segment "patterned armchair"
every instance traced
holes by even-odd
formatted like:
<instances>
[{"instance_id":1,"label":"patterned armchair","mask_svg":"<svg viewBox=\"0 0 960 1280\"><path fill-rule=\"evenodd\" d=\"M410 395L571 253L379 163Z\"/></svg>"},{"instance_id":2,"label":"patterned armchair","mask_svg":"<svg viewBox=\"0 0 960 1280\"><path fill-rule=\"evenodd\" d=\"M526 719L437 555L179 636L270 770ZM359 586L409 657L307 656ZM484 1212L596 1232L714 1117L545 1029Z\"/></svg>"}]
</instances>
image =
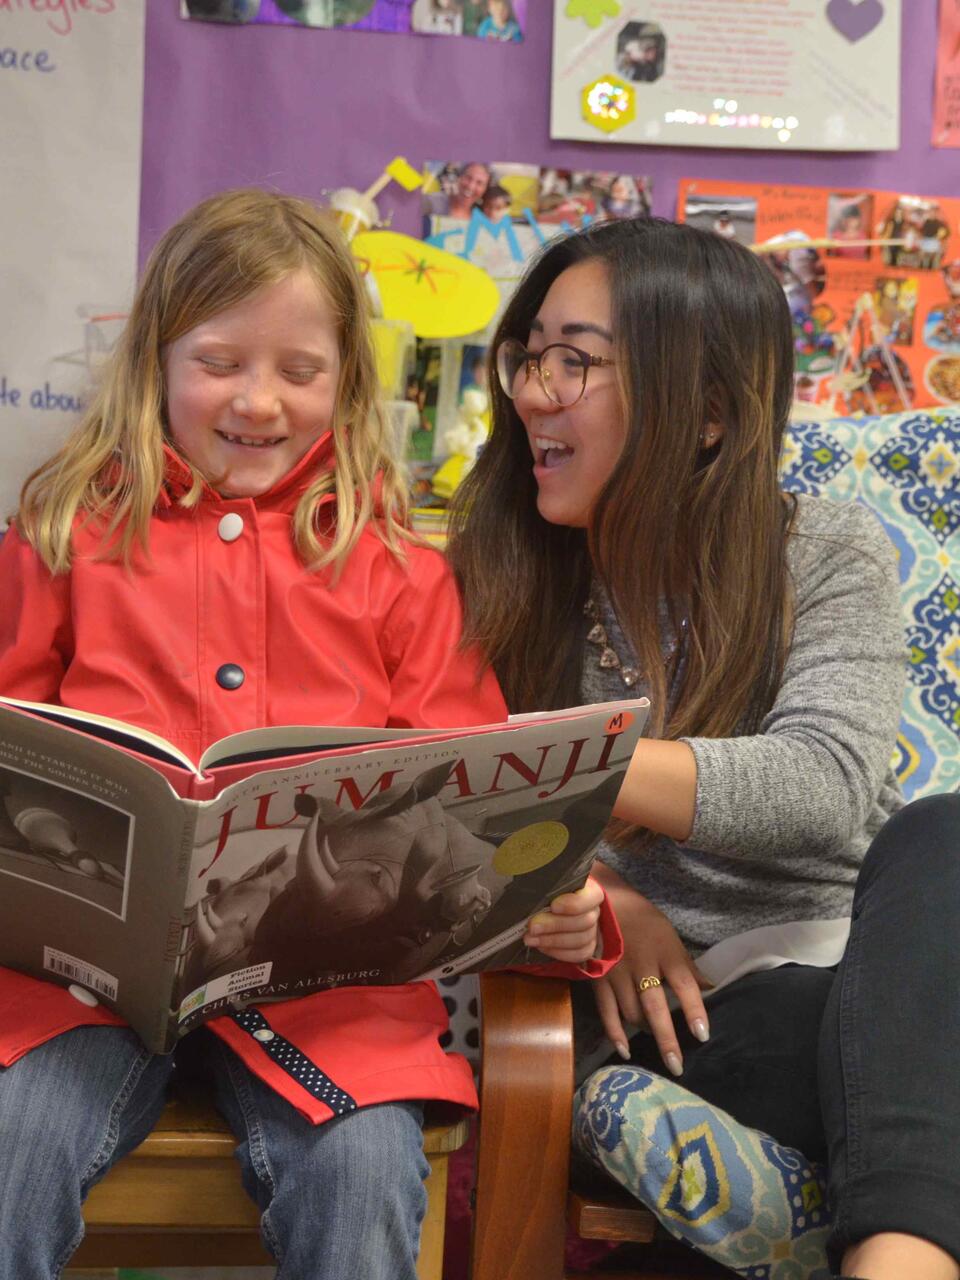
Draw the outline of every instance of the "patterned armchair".
<instances>
[{"instance_id":1,"label":"patterned armchair","mask_svg":"<svg viewBox=\"0 0 960 1280\"><path fill-rule=\"evenodd\" d=\"M907 799L954 789L960 784L960 412L917 412L874 418L794 424L785 443L782 461L783 486L789 490L863 502L880 518L899 555L903 612L910 659L909 676L897 749L896 770Z\"/></svg>"},{"instance_id":2,"label":"patterned armchair","mask_svg":"<svg viewBox=\"0 0 960 1280\"><path fill-rule=\"evenodd\" d=\"M682 1246L666 1246L654 1215L611 1185L609 1194L568 1194L573 1066L569 989L565 983L498 973L480 978L483 1001L481 1103L472 1280L565 1280L563 1235L568 1224L584 1239L634 1242L630 1271L618 1273L638 1280L729 1275L731 1267L755 1280L813 1277L822 1261L826 1223L817 1175L798 1154L787 1152L656 1076L633 1090L651 1155L641 1153L644 1195L679 1238L707 1248L721 1266ZM863 502L879 516L898 552L909 674L894 765L907 799L958 788L960 774L960 412L942 411L793 424L783 449L782 472L785 489ZM785 1208L780 1218L768 1210L777 1197Z\"/></svg>"}]
</instances>

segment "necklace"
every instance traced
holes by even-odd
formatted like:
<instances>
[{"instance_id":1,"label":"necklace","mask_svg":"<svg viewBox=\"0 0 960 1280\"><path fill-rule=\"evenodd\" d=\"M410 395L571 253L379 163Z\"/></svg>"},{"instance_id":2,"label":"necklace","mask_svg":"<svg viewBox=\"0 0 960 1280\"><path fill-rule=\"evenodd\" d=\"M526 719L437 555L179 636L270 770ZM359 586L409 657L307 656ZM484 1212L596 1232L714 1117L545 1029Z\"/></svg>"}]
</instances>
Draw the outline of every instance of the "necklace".
<instances>
[{"instance_id":1,"label":"necklace","mask_svg":"<svg viewBox=\"0 0 960 1280\"><path fill-rule=\"evenodd\" d=\"M624 685L628 688L633 688L641 678L639 669L631 665L624 665L619 655L610 643L607 632L601 620L601 610L593 599L589 598L584 606L584 614L593 624L586 637L588 641L600 648L599 665L602 669L613 669L617 670ZM685 616L680 623L680 638L684 638L689 622ZM668 662L677 649L676 643L670 650L667 656ZM674 686L680 673L679 668L674 675Z\"/></svg>"},{"instance_id":2,"label":"necklace","mask_svg":"<svg viewBox=\"0 0 960 1280\"><path fill-rule=\"evenodd\" d=\"M620 657L611 645L606 630L601 621L601 611L593 598L587 600L584 609L584 614L593 624L587 635L587 640L600 648L599 666L604 669L618 669L623 684L628 688L632 688L640 678L640 672L636 667L623 665Z\"/></svg>"}]
</instances>

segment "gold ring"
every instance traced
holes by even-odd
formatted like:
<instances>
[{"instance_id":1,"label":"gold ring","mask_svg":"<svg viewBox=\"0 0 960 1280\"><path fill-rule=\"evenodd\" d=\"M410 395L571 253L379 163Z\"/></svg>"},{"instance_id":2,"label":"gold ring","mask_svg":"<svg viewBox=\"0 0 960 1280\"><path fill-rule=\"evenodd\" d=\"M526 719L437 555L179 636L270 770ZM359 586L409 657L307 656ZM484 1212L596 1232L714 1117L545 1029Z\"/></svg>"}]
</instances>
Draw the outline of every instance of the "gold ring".
<instances>
[{"instance_id":1,"label":"gold ring","mask_svg":"<svg viewBox=\"0 0 960 1280\"><path fill-rule=\"evenodd\" d=\"M648 990L661 987L662 986L661 979L654 975L643 977L637 984L638 991L642 993Z\"/></svg>"}]
</instances>

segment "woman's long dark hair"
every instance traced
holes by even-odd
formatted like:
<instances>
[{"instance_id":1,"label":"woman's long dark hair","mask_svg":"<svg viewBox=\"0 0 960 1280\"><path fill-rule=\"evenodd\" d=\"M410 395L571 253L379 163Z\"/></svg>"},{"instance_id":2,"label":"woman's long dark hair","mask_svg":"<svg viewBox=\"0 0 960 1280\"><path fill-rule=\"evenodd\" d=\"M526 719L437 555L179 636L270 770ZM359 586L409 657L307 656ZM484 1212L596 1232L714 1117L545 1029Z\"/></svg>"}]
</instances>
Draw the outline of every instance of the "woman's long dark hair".
<instances>
[{"instance_id":1,"label":"woman's long dark hair","mask_svg":"<svg viewBox=\"0 0 960 1280\"><path fill-rule=\"evenodd\" d=\"M627 430L621 458L596 502L588 530L551 525L538 514L529 443L513 404L491 375L493 434L456 497L449 552L465 598L466 642L480 644L490 656L512 710L548 709L578 702L583 659L583 609L594 572L602 581L639 659L652 699L652 732L666 737L731 735L743 723L755 726L769 708L781 680L792 616L784 546L793 510L778 489L778 458L792 398L793 338L787 302L771 270L747 249L711 233L649 217L599 224L548 244L531 266L504 313L493 346L511 336L525 343L551 283L567 268L587 260L603 261L610 285L617 377ZM683 651L664 666L659 608L663 606L675 634L684 633ZM721 443L704 450L701 434L709 423L723 424ZM673 707L665 705L674 682Z\"/></svg>"}]
</instances>

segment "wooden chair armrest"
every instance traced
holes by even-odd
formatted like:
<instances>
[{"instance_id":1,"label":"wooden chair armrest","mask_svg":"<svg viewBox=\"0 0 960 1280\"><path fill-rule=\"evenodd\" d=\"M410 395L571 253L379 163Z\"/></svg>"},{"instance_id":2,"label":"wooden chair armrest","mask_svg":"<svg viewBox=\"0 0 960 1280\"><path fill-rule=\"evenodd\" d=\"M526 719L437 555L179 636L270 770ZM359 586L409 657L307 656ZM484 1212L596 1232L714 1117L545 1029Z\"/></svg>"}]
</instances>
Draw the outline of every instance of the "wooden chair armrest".
<instances>
[{"instance_id":1,"label":"wooden chair armrest","mask_svg":"<svg viewBox=\"0 0 960 1280\"><path fill-rule=\"evenodd\" d=\"M574 1072L570 986L566 981L512 973L481 974L481 1100L478 1136L477 1185L472 1252L472 1280L562 1280Z\"/></svg>"}]
</instances>

